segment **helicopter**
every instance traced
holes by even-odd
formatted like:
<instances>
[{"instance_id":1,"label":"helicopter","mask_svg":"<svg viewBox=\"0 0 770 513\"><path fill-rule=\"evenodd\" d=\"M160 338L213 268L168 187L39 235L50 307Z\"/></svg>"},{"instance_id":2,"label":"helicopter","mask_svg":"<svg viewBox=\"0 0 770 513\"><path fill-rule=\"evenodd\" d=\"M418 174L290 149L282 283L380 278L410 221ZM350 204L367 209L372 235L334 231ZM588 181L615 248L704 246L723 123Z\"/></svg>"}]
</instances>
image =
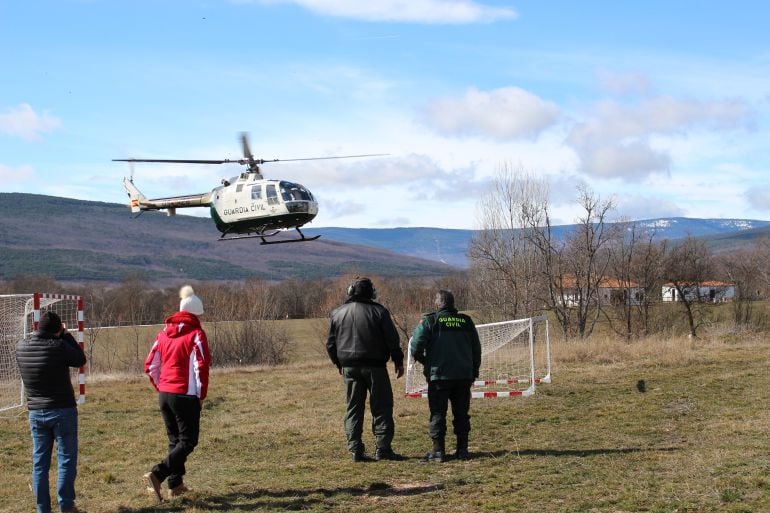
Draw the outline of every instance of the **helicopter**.
<instances>
[{"instance_id":1,"label":"helicopter","mask_svg":"<svg viewBox=\"0 0 770 513\"><path fill-rule=\"evenodd\" d=\"M261 245L313 241L321 236L307 237L299 229L315 218L318 212L318 203L310 191L302 185L291 181L264 179L259 166L266 163L382 156L377 154L267 160L255 159L249 147L247 134L241 133L241 142L244 158L233 160L151 159L112 159L117 162L144 163L218 164L235 163L246 166L246 170L235 177L221 180L221 185L206 193L150 199L146 198L133 183L133 171L130 178L123 177L123 185L129 197L131 211L140 215L143 211L166 210L169 216L175 216L177 208L210 207L211 216L217 228L222 234L218 240L231 240L249 238L261 238ZM292 228L299 232L299 238L269 240L275 235Z\"/></svg>"}]
</instances>

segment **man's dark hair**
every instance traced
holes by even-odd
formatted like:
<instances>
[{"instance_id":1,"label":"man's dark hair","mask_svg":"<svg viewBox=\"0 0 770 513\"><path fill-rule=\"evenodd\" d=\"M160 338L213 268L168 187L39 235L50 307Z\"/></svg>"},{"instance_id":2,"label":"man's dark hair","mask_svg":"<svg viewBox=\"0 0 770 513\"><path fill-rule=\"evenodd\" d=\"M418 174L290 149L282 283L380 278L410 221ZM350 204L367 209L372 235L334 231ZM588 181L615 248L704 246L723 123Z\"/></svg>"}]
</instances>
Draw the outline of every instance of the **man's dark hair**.
<instances>
[{"instance_id":1,"label":"man's dark hair","mask_svg":"<svg viewBox=\"0 0 770 513\"><path fill-rule=\"evenodd\" d=\"M436 307L440 310L448 308L455 308L455 303L454 296L452 292L448 290L440 289L436 294L435 299L435 303Z\"/></svg>"},{"instance_id":2,"label":"man's dark hair","mask_svg":"<svg viewBox=\"0 0 770 513\"><path fill-rule=\"evenodd\" d=\"M47 311L41 315L38 325L38 331L42 333L53 335L57 334L63 327L61 319L55 312Z\"/></svg>"}]
</instances>

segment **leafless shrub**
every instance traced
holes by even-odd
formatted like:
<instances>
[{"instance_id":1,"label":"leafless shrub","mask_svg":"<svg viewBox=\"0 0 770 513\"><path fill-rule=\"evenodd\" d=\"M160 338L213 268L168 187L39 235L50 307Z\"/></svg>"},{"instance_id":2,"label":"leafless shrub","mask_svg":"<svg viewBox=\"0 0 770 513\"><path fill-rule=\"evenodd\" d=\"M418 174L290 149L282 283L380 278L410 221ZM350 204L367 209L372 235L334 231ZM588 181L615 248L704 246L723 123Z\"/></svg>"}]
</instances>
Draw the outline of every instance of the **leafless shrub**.
<instances>
[{"instance_id":1,"label":"leafless shrub","mask_svg":"<svg viewBox=\"0 0 770 513\"><path fill-rule=\"evenodd\" d=\"M288 360L288 351L290 340L286 332L265 321L244 321L240 322L220 322L212 323L208 333L209 343L212 356L212 366L230 366L260 364L274 365L284 363Z\"/></svg>"}]
</instances>

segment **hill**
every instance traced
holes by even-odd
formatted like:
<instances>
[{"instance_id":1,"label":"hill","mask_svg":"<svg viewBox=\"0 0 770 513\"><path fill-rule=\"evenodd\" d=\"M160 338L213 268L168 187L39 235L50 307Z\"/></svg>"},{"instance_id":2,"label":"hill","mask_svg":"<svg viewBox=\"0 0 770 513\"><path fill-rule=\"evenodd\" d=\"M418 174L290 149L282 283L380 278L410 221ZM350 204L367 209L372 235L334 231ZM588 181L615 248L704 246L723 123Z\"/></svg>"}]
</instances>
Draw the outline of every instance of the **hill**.
<instances>
[{"instance_id":1,"label":"hill","mask_svg":"<svg viewBox=\"0 0 770 513\"><path fill-rule=\"evenodd\" d=\"M258 240L218 241L219 233L208 218L180 215L168 218L164 213L148 212L133 220L124 205L18 193L0 193L0 280L22 273L51 275L60 281L84 282L89 281L118 282L126 275L140 271L156 282L170 282L182 279L205 280L236 280L252 277L275 280L297 277L335 276L350 270L384 276L438 276L468 266L467 249L475 230L428 228L365 229L332 227L302 229L307 236L322 235L321 239L308 244L260 246ZM714 251L728 251L770 234L770 221L735 219L658 218L638 221L640 227L654 231L657 238L675 240L688 236L702 237ZM554 226L554 235L561 238L575 225Z\"/></svg>"},{"instance_id":2,"label":"hill","mask_svg":"<svg viewBox=\"0 0 770 513\"><path fill-rule=\"evenodd\" d=\"M307 235L314 235L321 234L326 237L342 242L366 245L439 262L458 267L468 267L468 260L466 255L469 243L475 231L471 230L431 228L426 227L412 228L399 228L381 229L327 227L302 229Z\"/></svg>"},{"instance_id":3,"label":"hill","mask_svg":"<svg viewBox=\"0 0 770 513\"><path fill-rule=\"evenodd\" d=\"M749 244L759 239L767 238L770 239L770 226L762 226L743 230L705 236L704 239L708 246L712 248L715 252L729 251L730 249Z\"/></svg>"},{"instance_id":4,"label":"hill","mask_svg":"<svg viewBox=\"0 0 770 513\"><path fill-rule=\"evenodd\" d=\"M237 280L254 277L270 280L280 280L293 277L311 278L341 275L349 270L382 276L437 276L451 272L453 268L445 264L396 253L379 248L341 242L325 237L311 243L259 246L259 240L218 241L219 233L210 219L183 215L168 217L164 213L148 212L133 219L124 205L18 193L0 193L0 279L7 279L19 274L47 274L60 281L83 282L118 282L128 275L139 272L156 283L174 282L182 279L205 280Z\"/></svg>"},{"instance_id":5,"label":"hill","mask_svg":"<svg viewBox=\"0 0 770 513\"><path fill-rule=\"evenodd\" d=\"M302 230L309 235L322 234L338 241L361 244L446 263L458 267L467 267L469 263L466 255L469 244L476 230L421 228L365 229L331 227L333 228L308 228ZM701 237L716 251L725 251L742 246L758 238L770 236L770 221L738 219L702 219L677 217L675 218L660 218L637 221L638 227L653 233L657 239L677 240L688 236ZM560 238L575 228L575 224L554 226L553 231L555 237Z\"/></svg>"}]
</instances>

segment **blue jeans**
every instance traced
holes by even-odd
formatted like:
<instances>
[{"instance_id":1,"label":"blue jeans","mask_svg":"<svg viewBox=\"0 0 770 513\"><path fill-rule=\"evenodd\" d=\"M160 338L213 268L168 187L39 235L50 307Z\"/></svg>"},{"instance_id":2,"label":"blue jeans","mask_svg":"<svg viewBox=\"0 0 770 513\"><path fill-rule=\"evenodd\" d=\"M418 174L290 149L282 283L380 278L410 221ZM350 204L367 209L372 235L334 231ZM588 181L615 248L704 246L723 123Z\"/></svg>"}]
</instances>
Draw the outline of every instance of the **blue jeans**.
<instances>
[{"instance_id":1,"label":"blue jeans","mask_svg":"<svg viewBox=\"0 0 770 513\"><path fill-rule=\"evenodd\" d=\"M32 483L36 499L37 513L47 513L51 511L51 502L49 488L49 472L51 461L54 439L57 445L58 479L57 487L59 508L62 510L74 507L75 501L75 490L74 485L77 472L78 430L78 415L76 407L57 409L41 409L29 411L29 421L33 444L33 460Z\"/></svg>"}]
</instances>

